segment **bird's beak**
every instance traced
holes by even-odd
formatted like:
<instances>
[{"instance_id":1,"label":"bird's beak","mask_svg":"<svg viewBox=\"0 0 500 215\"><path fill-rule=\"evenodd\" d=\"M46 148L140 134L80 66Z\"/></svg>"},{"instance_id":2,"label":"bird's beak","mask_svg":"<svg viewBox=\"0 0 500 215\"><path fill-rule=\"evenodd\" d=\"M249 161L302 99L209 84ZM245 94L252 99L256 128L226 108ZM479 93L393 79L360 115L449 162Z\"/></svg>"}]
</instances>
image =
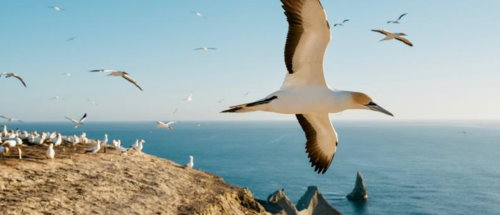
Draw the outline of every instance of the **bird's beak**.
<instances>
[{"instance_id":1,"label":"bird's beak","mask_svg":"<svg viewBox=\"0 0 500 215\"><path fill-rule=\"evenodd\" d=\"M380 112L386 114L390 116L394 116L394 115L385 109L381 107L375 103L374 102L370 102L366 107L371 110L374 111Z\"/></svg>"}]
</instances>

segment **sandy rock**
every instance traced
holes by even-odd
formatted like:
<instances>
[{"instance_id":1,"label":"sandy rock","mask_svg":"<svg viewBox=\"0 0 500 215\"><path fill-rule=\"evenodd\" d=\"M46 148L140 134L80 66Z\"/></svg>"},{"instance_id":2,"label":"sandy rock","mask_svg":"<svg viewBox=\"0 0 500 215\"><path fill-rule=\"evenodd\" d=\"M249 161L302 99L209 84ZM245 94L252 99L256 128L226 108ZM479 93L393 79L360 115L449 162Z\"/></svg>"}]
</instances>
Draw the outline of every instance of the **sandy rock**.
<instances>
[{"instance_id":1,"label":"sandy rock","mask_svg":"<svg viewBox=\"0 0 500 215\"><path fill-rule=\"evenodd\" d=\"M194 169L185 169L173 162L143 153L133 153L122 155L109 148L106 153L82 154L88 146L78 146L76 149L55 147L56 155L54 160L45 159L46 146L31 146L23 148L24 156L23 160L18 160L15 153L6 157L0 155L0 213L5 215L12 214L203 214L210 215L231 214L240 215L267 214L262 206L255 201L252 194L248 190L225 183L222 178Z\"/></svg>"},{"instance_id":2,"label":"sandy rock","mask_svg":"<svg viewBox=\"0 0 500 215\"><path fill-rule=\"evenodd\" d=\"M358 170L357 174L356 183L355 181L355 186L350 194L346 196L347 198L348 199L352 201L363 201L368 199L368 196L366 188L364 182L364 180L360 172Z\"/></svg>"}]
</instances>

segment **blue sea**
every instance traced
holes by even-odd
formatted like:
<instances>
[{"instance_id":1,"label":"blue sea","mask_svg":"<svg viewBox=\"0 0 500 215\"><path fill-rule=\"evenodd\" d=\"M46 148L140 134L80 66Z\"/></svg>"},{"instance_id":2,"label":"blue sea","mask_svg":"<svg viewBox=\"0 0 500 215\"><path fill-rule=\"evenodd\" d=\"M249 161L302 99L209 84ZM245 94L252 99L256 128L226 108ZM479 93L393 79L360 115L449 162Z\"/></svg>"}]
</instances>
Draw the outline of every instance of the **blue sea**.
<instances>
[{"instance_id":1,"label":"blue sea","mask_svg":"<svg viewBox=\"0 0 500 215\"><path fill-rule=\"evenodd\" d=\"M111 139L122 139L122 144L131 145L137 137L145 139L144 151L148 153L184 164L188 162L188 156L192 154L195 158L195 168L210 172L224 178L229 183L249 188L257 198L266 199L268 195L282 187L292 201L296 202L310 185L318 186L325 198L338 210L344 214L500 214L500 122L461 121L437 122L411 122L341 121L335 123L339 138L339 147L332 165L325 175L317 175L309 165L305 151L305 139L299 124L291 121L273 122L260 122L181 122L175 125L175 129L170 131L157 129L154 122L120 123L88 123L78 129L73 129L71 123L35 123L13 124L10 128L18 127L22 129L44 131L57 131L67 134L86 132L90 138L103 138L104 133L108 133ZM370 200L363 204L349 202L345 197L353 188L358 169L364 176Z\"/></svg>"}]
</instances>

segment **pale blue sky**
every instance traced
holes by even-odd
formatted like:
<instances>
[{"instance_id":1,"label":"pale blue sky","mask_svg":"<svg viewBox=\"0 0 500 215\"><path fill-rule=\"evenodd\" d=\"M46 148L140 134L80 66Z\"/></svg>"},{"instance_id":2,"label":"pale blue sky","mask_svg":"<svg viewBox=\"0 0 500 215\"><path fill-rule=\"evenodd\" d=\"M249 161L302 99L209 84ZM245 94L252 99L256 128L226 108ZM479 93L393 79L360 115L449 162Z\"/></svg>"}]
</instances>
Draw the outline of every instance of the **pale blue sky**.
<instances>
[{"instance_id":1,"label":"pale blue sky","mask_svg":"<svg viewBox=\"0 0 500 215\"><path fill-rule=\"evenodd\" d=\"M279 88L284 77L283 48L287 29L287 25L279 0L256 0L246 1L224 0L179 0L1 0L0 5L0 72L14 72L24 76L28 84L26 90L14 79L0 79L0 90L3 96L0 113L29 121L63 121L63 114L76 118L85 112L89 112L89 120L103 121L175 119L180 120L218 120L293 119L293 116L264 113L240 114L219 114L226 106L256 100ZM333 29L331 42L325 58L325 71L330 86L340 89L366 92L379 104L394 113L398 119L500 119L500 12L500 1L496 0L415 0L409 1L383 0L323 1L331 23L351 19L344 27ZM128 71L144 88L143 93L124 80L86 71L100 68L114 68ZM383 36L369 31L374 28L386 29L397 32L405 32L415 45L412 49L397 41L377 42ZM366 111L351 111L331 116L340 119L378 119L395 120L378 113ZM404 12L409 13L400 25L387 25L386 21L397 17ZM213 52L196 52L191 49L201 46L212 46L220 49ZM180 102L192 90L194 94L194 101L190 103ZM54 102L47 99L57 95L66 98L66 102ZM66 12L56 12L47 7L54 5L64 8ZM196 17L191 11L201 11L208 19ZM87 98L97 101L99 106L89 105ZM71 72L73 77L63 77L64 72ZM73 36L79 37L71 42L64 41ZM177 106L180 112L171 114ZM222 105L216 102L224 97ZM249 90L249 97L242 97Z\"/></svg>"}]
</instances>

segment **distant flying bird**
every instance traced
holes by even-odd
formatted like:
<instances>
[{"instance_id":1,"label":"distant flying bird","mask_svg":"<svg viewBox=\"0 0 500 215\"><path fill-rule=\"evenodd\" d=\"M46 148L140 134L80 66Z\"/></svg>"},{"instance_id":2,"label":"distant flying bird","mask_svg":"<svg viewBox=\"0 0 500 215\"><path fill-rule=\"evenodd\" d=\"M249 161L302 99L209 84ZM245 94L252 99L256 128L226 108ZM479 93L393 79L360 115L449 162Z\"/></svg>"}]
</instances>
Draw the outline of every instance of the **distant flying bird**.
<instances>
[{"instance_id":1,"label":"distant flying bird","mask_svg":"<svg viewBox=\"0 0 500 215\"><path fill-rule=\"evenodd\" d=\"M173 112L171 113L174 114L178 112L178 108L175 108Z\"/></svg>"},{"instance_id":2,"label":"distant flying bird","mask_svg":"<svg viewBox=\"0 0 500 215\"><path fill-rule=\"evenodd\" d=\"M2 115L0 115L0 118L2 118L8 121L9 122L18 122L22 123L24 121L15 118L9 117Z\"/></svg>"},{"instance_id":3,"label":"distant flying bird","mask_svg":"<svg viewBox=\"0 0 500 215\"><path fill-rule=\"evenodd\" d=\"M1 76L5 76L5 78L8 78L13 77L18 79L26 89L27 86L24 80L20 75L13 73L2 73L1 75L0 73L0 78Z\"/></svg>"},{"instance_id":4,"label":"distant flying bird","mask_svg":"<svg viewBox=\"0 0 500 215\"><path fill-rule=\"evenodd\" d=\"M156 124L157 122L157 127L160 128L165 128L169 130L172 130L173 129L172 125L178 122L176 121L170 121L166 123L161 121L157 121Z\"/></svg>"},{"instance_id":5,"label":"distant flying bird","mask_svg":"<svg viewBox=\"0 0 500 215\"><path fill-rule=\"evenodd\" d=\"M70 77L72 74L68 72L62 74L65 76Z\"/></svg>"},{"instance_id":6,"label":"distant flying bird","mask_svg":"<svg viewBox=\"0 0 500 215\"><path fill-rule=\"evenodd\" d=\"M98 103L97 102L90 99L87 99L87 102L92 105L97 106L98 106Z\"/></svg>"},{"instance_id":7,"label":"distant flying bird","mask_svg":"<svg viewBox=\"0 0 500 215\"><path fill-rule=\"evenodd\" d=\"M190 155L189 157L189 161L184 167L187 169L192 169L194 166L194 157Z\"/></svg>"},{"instance_id":8,"label":"distant flying bird","mask_svg":"<svg viewBox=\"0 0 500 215\"><path fill-rule=\"evenodd\" d=\"M85 120L86 120L87 116L87 113L85 113L82 118L78 121L74 119L70 118L66 116L64 117L73 123L74 124L74 128L78 128L79 126L83 125Z\"/></svg>"},{"instance_id":9,"label":"distant flying bird","mask_svg":"<svg viewBox=\"0 0 500 215\"><path fill-rule=\"evenodd\" d=\"M216 102L221 103L226 99L223 98L221 99Z\"/></svg>"},{"instance_id":10,"label":"distant flying bird","mask_svg":"<svg viewBox=\"0 0 500 215\"><path fill-rule=\"evenodd\" d=\"M73 41L74 40L78 37L74 36L69 38L65 41L68 42Z\"/></svg>"},{"instance_id":11,"label":"distant flying bird","mask_svg":"<svg viewBox=\"0 0 500 215\"><path fill-rule=\"evenodd\" d=\"M184 99L185 102L191 102L193 99L193 94L194 93L190 92L187 98Z\"/></svg>"},{"instance_id":12,"label":"distant flying bird","mask_svg":"<svg viewBox=\"0 0 500 215\"><path fill-rule=\"evenodd\" d=\"M108 76L121 77L133 84L142 91L144 90L139 86L139 85L127 72L123 71L114 70L108 69L100 69L96 70L92 70L89 72L96 72L109 73Z\"/></svg>"},{"instance_id":13,"label":"distant flying bird","mask_svg":"<svg viewBox=\"0 0 500 215\"><path fill-rule=\"evenodd\" d=\"M196 51L206 51L204 52L209 51L217 50L217 48L211 47L201 47L193 49Z\"/></svg>"},{"instance_id":14,"label":"distant flying bird","mask_svg":"<svg viewBox=\"0 0 500 215\"><path fill-rule=\"evenodd\" d=\"M49 8L55 11L59 12L66 11L66 10L58 6L50 6L47 8Z\"/></svg>"},{"instance_id":15,"label":"distant flying bird","mask_svg":"<svg viewBox=\"0 0 500 215\"><path fill-rule=\"evenodd\" d=\"M335 23L333 26L333 27L342 26L347 22L351 21L349 19L345 19L340 23Z\"/></svg>"},{"instance_id":16,"label":"distant flying bird","mask_svg":"<svg viewBox=\"0 0 500 215\"><path fill-rule=\"evenodd\" d=\"M312 166L317 173L325 173L331 164L337 149L338 137L330 121L329 114L351 109L361 109L377 111L393 116L390 112L377 105L370 97L363 93L348 91L332 90L327 86L323 71L323 62L324 54L330 40L330 31L325 12L319 0L281 0L289 25L289 29L285 49L285 64L288 72L282 85L281 89L260 100L254 102L233 106L221 112L226 113L240 113L258 111L264 111L285 114L295 114L297 119L305 134L306 140L306 150Z\"/></svg>"},{"instance_id":17,"label":"distant flying bird","mask_svg":"<svg viewBox=\"0 0 500 215\"><path fill-rule=\"evenodd\" d=\"M244 96L245 97L247 97L248 96L250 92L249 91L245 93Z\"/></svg>"},{"instance_id":18,"label":"distant flying bird","mask_svg":"<svg viewBox=\"0 0 500 215\"><path fill-rule=\"evenodd\" d=\"M64 101L65 99L59 96L56 96L49 98L49 100Z\"/></svg>"},{"instance_id":19,"label":"distant flying bird","mask_svg":"<svg viewBox=\"0 0 500 215\"><path fill-rule=\"evenodd\" d=\"M408 14L409 13L405 13L401 15L400 15L397 20L393 20L387 21L388 24L392 23L393 24L399 24L402 18Z\"/></svg>"},{"instance_id":20,"label":"distant flying bird","mask_svg":"<svg viewBox=\"0 0 500 215\"><path fill-rule=\"evenodd\" d=\"M200 17L206 19L206 17L203 13L195 11L192 11L192 13L196 15L198 17Z\"/></svg>"},{"instance_id":21,"label":"distant flying bird","mask_svg":"<svg viewBox=\"0 0 500 215\"><path fill-rule=\"evenodd\" d=\"M377 32L382 34L386 36L386 37L379 41L382 41L395 39L400 41L406 44L411 47L414 45L408 40L409 39L402 37L407 35L403 33L392 33L386 30L372 30L373 32Z\"/></svg>"}]
</instances>

